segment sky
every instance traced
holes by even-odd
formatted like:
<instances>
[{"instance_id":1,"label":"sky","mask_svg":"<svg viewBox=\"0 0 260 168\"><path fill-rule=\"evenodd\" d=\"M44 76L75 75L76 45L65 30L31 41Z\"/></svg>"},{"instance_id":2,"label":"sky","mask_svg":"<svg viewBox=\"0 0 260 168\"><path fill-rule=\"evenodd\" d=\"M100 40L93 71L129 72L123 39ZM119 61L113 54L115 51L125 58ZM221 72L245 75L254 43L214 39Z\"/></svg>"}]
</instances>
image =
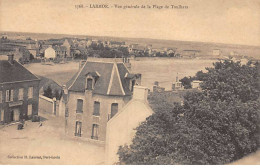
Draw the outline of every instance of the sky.
<instances>
[{"instance_id":1,"label":"sky","mask_svg":"<svg viewBox=\"0 0 260 168\"><path fill-rule=\"evenodd\" d=\"M221 43L239 44L260 46L260 0L0 0L0 31L7 31L64 34L71 34L101 36L129 37L136 38L146 38L189 41L216 42ZM163 5L177 5L188 6L188 9L158 9L154 8L148 9L121 9L111 8L114 4L123 5ZM90 8L76 9L75 6L80 4L88 5L93 4L105 4L109 5L110 9L96 9Z\"/></svg>"}]
</instances>

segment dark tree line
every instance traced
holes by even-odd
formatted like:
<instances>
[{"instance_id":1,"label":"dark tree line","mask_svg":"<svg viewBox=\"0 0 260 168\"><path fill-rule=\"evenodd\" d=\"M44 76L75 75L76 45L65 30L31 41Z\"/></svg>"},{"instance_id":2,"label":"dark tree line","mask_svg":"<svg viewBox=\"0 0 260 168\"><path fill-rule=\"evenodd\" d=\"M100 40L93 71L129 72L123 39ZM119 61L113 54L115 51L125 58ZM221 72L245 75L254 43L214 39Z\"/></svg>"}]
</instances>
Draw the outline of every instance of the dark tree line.
<instances>
[{"instance_id":1,"label":"dark tree line","mask_svg":"<svg viewBox=\"0 0 260 168\"><path fill-rule=\"evenodd\" d=\"M184 98L184 105L175 104L174 108L167 108L167 103L162 103L161 107L156 109L154 114L147 118L136 130L136 135L133 140L133 143L129 146L121 146L118 151L120 164L226 164L239 159L255 151L260 147L259 136L260 116L259 79L259 64L248 63L247 65L241 65L239 62L226 61L214 63L214 68L207 68L207 73L202 75L202 91L188 92Z\"/></svg>"},{"instance_id":2,"label":"dark tree line","mask_svg":"<svg viewBox=\"0 0 260 168\"><path fill-rule=\"evenodd\" d=\"M53 99L55 96L56 100L60 100L61 96L62 96L60 92L58 90L54 90L54 92L50 86L48 86L44 91L44 95L43 93L44 96L49 98L52 99Z\"/></svg>"}]
</instances>

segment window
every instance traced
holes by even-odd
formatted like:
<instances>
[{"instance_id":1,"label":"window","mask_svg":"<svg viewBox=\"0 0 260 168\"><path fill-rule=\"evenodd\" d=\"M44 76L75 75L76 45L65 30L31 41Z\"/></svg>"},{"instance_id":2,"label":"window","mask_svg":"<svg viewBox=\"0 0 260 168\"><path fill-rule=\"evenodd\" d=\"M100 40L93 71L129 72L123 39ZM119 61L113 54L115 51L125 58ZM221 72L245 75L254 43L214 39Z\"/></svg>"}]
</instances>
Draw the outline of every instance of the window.
<instances>
[{"instance_id":1,"label":"window","mask_svg":"<svg viewBox=\"0 0 260 168\"><path fill-rule=\"evenodd\" d=\"M19 91L18 96L18 100L23 100L23 95L24 91L23 93L23 88L20 88Z\"/></svg>"},{"instance_id":2,"label":"window","mask_svg":"<svg viewBox=\"0 0 260 168\"><path fill-rule=\"evenodd\" d=\"M4 110L2 108L0 112L1 113L0 116L0 121L3 122L4 120Z\"/></svg>"},{"instance_id":3,"label":"window","mask_svg":"<svg viewBox=\"0 0 260 168\"><path fill-rule=\"evenodd\" d=\"M13 101L14 94L14 90L10 90L10 101Z\"/></svg>"},{"instance_id":4,"label":"window","mask_svg":"<svg viewBox=\"0 0 260 168\"><path fill-rule=\"evenodd\" d=\"M94 110L93 115L98 116L100 116L100 102L95 101L94 104Z\"/></svg>"},{"instance_id":5,"label":"window","mask_svg":"<svg viewBox=\"0 0 260 168\"><path fill-rule=\"evenodd\" d=\"M111 119L118 111L118 103L112 103L111 108Z\"/></svg>"},{"instance_id":6,"label":"window","mask_svg":"<svg viewBox=\"0 0 260 168\"><path fill-rule=\"evenodd\" d=\"M28 98L33 98L33 87L29 87L28 92Z\"/></svg>"},{"instance_id":7,"label":"window","mask_svg":"<svg viewBox=\"0 0 260 168\"><path fill-rule=\"evenodd\" d=\"M83 100L81 99L77 99L77 107L76 112L79 113L83 113Z\"/></svg>"},{"instance_id":8,"label":"window","mask_svg":"<svg viewBox=\"0 0 260 168\"><path fill-rule=\"evenodd\" d=\"M78 121L76 121L75 134L75 136L77 136L81 137L81 132L82 122Z\"/></svg>"},{"instance_id":9,"label":"window","mask_svg":"<svg viewBox=\"0 0 260 168\"><path fill-rule=\"evenodd\" d=\"M4 102L3 101L2 96L3 98L2 91L0 91L0 92L0 103Z\"/></svg>"},{"instance_id":10,"label":"window","mask_svg":"<svg viewBox=\"0 0 260 168\"><path fill-rule=\"evenodd\" d=\"M88 78L87 81L87 90L92 90L92 83L94 81L90 78Z\"/></svg>"},{"instance_id":11,"label":"window","mask_svg":"<svg viewBox=\"0 0 260 168\"><path fill-rule=\"evenodd\" d=\"M28 106L28 111L27 115L30 116L32 115L32 104L31 104L29 105Z\"/></svg>"},{"instance_id":12,"label":"window","mask_svg":"<svg viewBox=\"0 0 260 168\"><path fill-rule=\"evenodd\" d=\"M98 140L98 131L99 125L95 124L93 124L92 127L92 134L91 139L95 139Z\"/></svg>"},{"instance_id":13,"label":"window","mask_svg":"<svg viewBox=\"0 0 260 168\"><path fill-rule=\"evenodd\" d=\"M6 90L6 102L9 102L10 100L10 90Z\"/></svg>"}]
</instances>

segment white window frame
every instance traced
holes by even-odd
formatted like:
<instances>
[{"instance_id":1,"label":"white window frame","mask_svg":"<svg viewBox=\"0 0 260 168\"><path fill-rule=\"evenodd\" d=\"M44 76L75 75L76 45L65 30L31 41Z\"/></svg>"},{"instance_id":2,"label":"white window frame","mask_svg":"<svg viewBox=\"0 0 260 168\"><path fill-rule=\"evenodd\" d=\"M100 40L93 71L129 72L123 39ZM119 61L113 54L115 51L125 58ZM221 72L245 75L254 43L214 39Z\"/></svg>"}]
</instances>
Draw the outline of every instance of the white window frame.
<instances>
[{"instance_id":1,"label":"white window frame","mask_svg":"<svg viewBox=\"0 0 260 168\"><path fill-rule=\"evenodd\" d=\"M23 100L24 93L24 89L23 88L19 88L18 93L18 100Z\"/></svg>"},{"instance_id":2,"label":"white window frame","mask_svg":"<svg viewBox=\"0 0 260 168\"><path fill-rule=\"evenodd\" d=\"M29 99L33 98L33 87L29 87L28 90L28 97Z\"/></svg>"},{"instance_id":3,"label":"white window frame","mask_svg":"<svg viewBox=\"0 0 260 168\"><path fill-rule=\"evenodd\" d=\"M9 102L10 100L10 90L6 90L6 95L5 99L6 97L6 102Z\"/></svg>"}]
</instances>

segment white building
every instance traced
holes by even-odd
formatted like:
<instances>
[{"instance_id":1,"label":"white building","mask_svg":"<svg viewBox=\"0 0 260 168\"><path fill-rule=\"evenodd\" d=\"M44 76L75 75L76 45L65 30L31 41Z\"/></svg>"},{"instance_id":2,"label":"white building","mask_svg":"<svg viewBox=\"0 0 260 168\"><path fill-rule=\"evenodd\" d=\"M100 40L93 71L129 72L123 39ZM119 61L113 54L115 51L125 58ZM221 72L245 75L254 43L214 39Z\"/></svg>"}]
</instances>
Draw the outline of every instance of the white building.
<instances>
[{"instance_id":1,"label":"white building","mask_svg":"<svg viewBox=\"0 0 260 168\"><path fill-rule=\"evenodd\" d=\"M195 81L192 81L191 86L192 84L192 88L196 88L199 89L200 87L200 83L202 83L202 81L197 80L193 80Z\"/></svg>"},{"instance_id":2,"label":"white building","mask_svg":"<svg viewBox=\"0 0 260 168\"><path fill-rule=\"evenodd\" d=\"M54 50L51 46L47 48L44 52L44 57L48 59L53 58L57 57L56 56L55 50Z\"/></svg>"},{"instance_id":3,"label":"white building","mask_svg":"<svg viewBox=\"0 0 260 168\"><path fill-rule=\"evenodd\" d=\"M132 100L127 103L120 112L117 113L113 118L109 120L107 124L106 145L106 164L114 164L119 161L119 159L117 153L119 146L122 146L126 144L129 145L131 144L136 132L134 129L138 127L140 123L146 120L146 118L152 115L153 111L150 107L147 101L148 89L148 88L140 86L134 86L134 91Z\"/></svg>"}]
</instances>

